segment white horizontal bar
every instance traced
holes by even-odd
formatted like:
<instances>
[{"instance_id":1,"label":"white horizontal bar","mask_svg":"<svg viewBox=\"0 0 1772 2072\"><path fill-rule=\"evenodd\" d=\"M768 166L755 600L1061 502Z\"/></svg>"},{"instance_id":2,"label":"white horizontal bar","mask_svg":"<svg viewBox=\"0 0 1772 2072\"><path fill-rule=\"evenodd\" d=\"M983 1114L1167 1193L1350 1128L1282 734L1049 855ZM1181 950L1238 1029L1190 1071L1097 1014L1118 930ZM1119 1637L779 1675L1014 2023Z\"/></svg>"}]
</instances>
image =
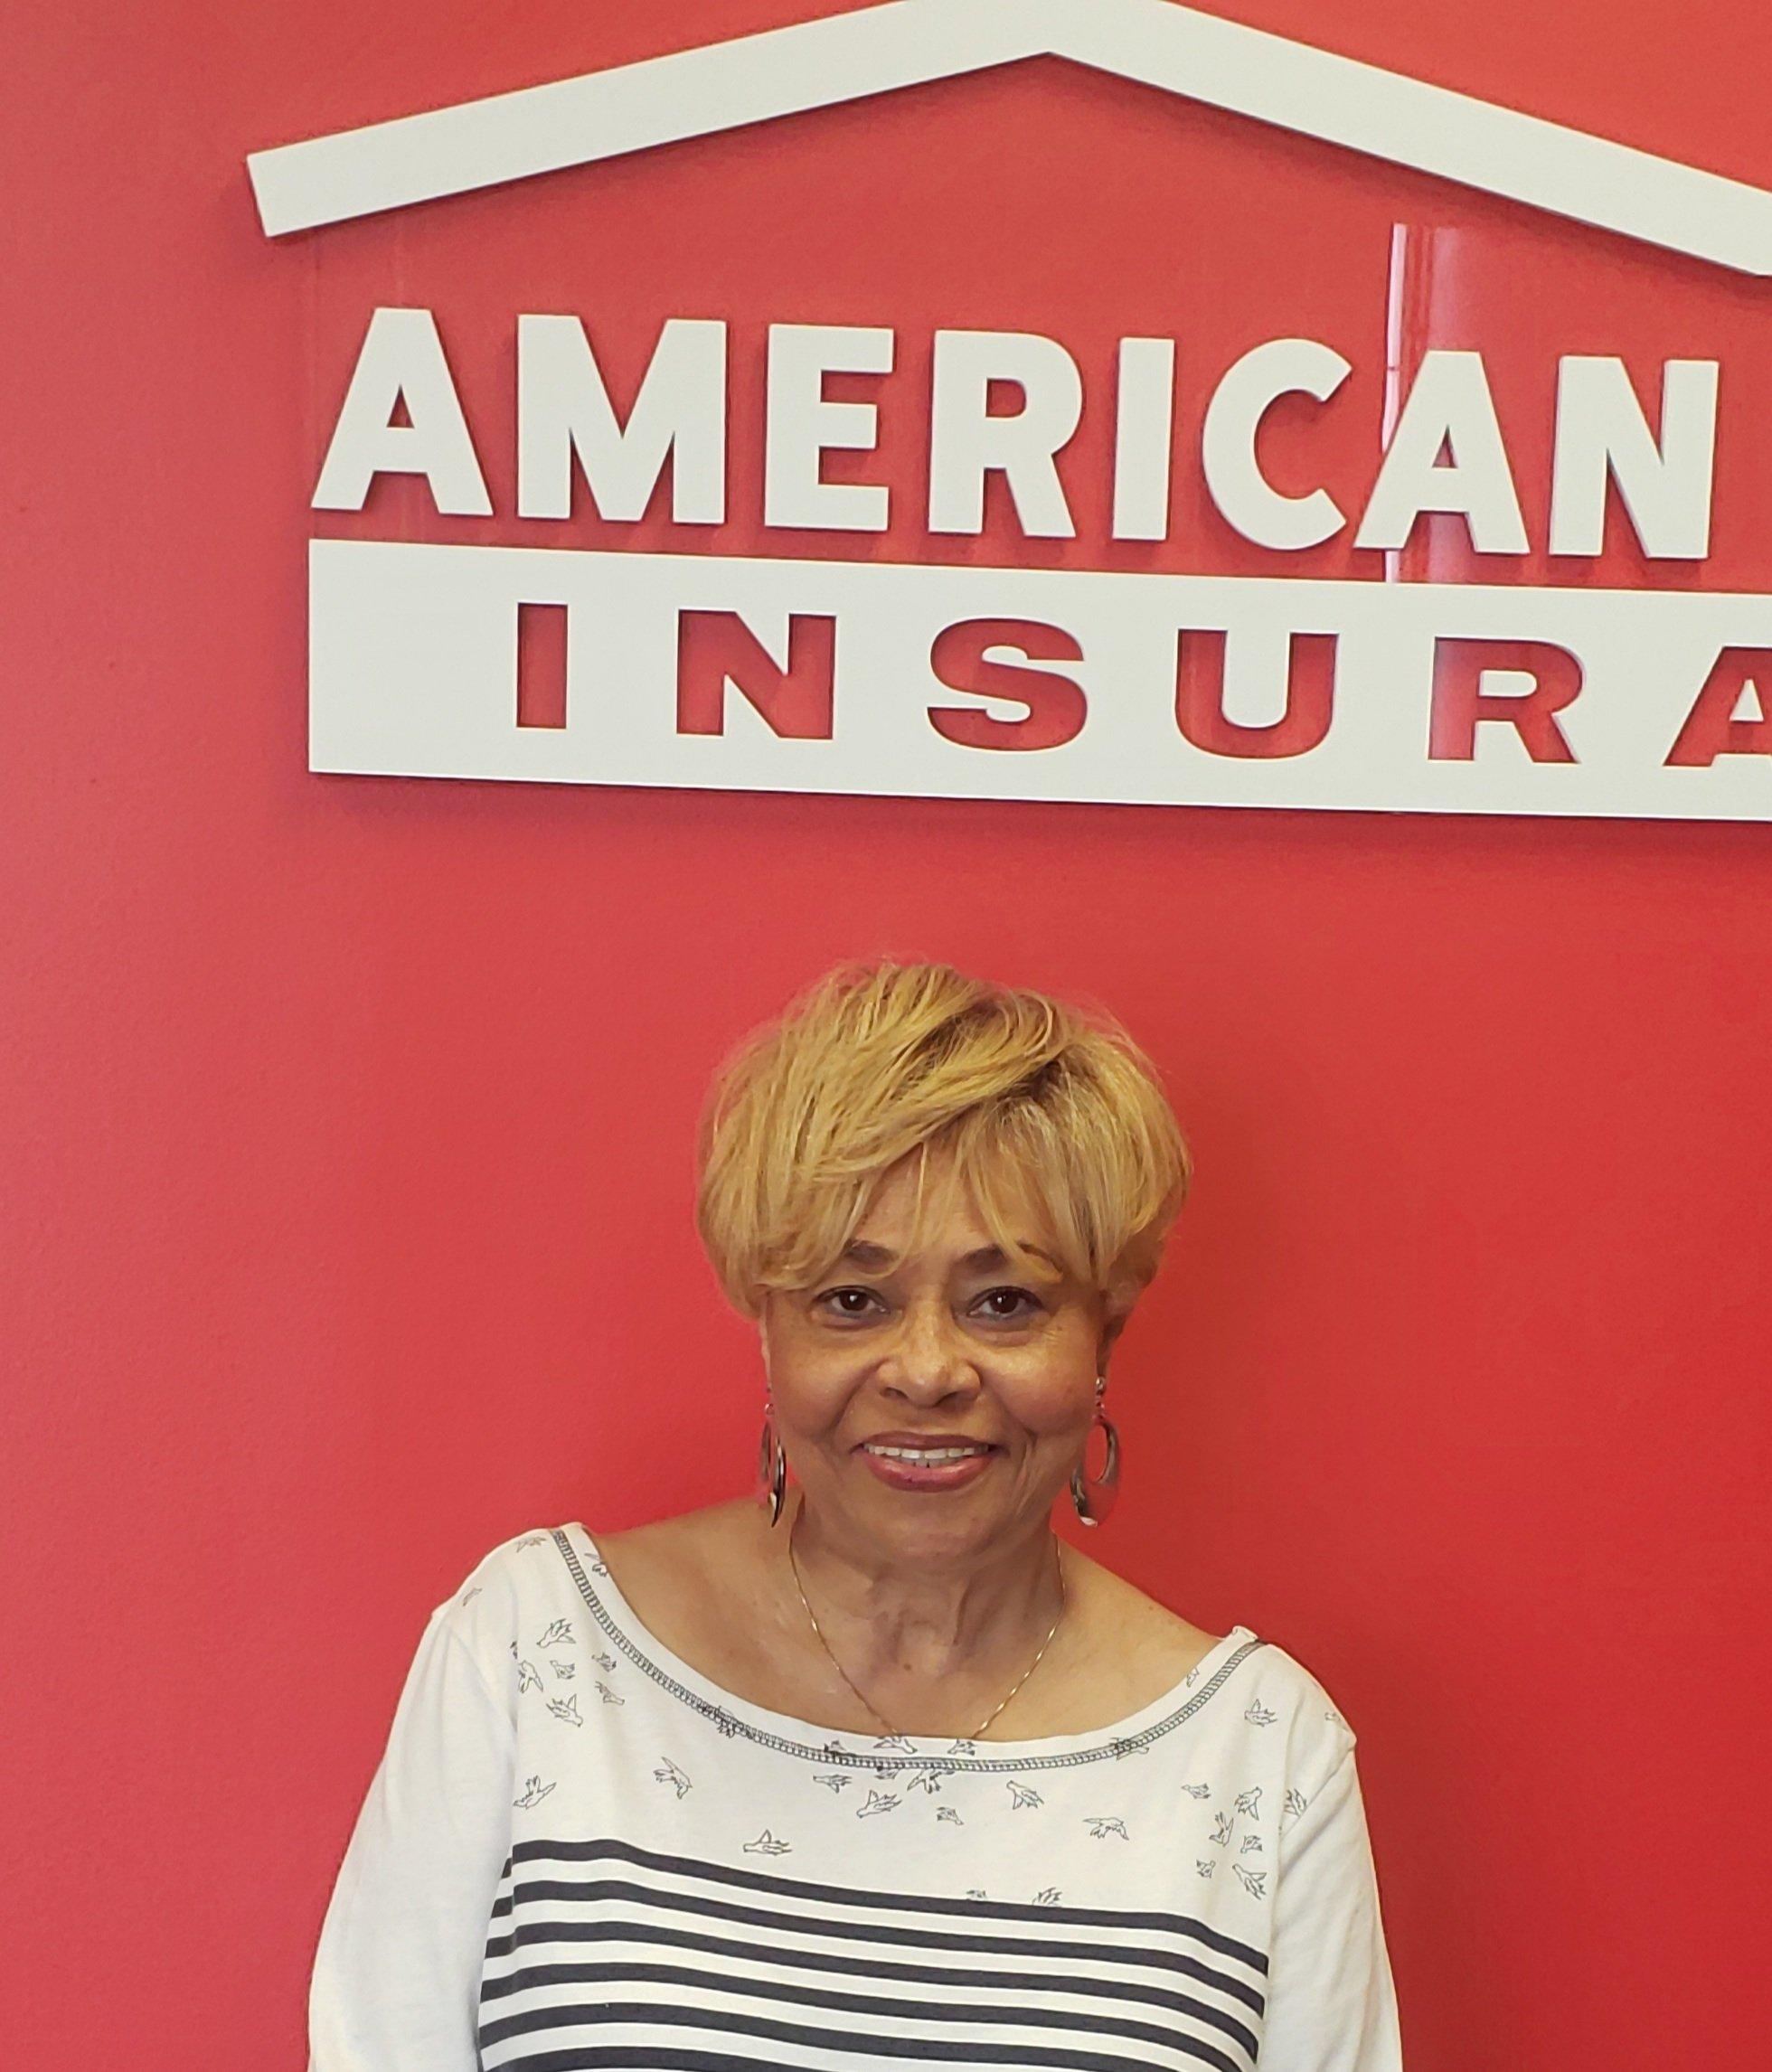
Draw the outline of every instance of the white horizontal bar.
<instances>
[{"instance_id":1,"label":"white horizontal bar","mask_svg":"<svg viewBox=\"0 0 1772 2072\"><path fill-rule=\"evenodd\" d=\"M1723 646L1772 649L1772 598L1742 594L1258 579L325 540L310 553L310 768L324 772L858 795L1772 821L1772 758L1725 751L1707 767L1666 761ZM929 715L985 703L946 687L934 672L937 636L959 622L1022 619L1062 627L1082 652L1057 670L1083 691L1087 711L1070 738L1037 749L949 739ZM834 619L830 732L816 738L778 735L736 690L725 688L721 732L685 731L678 711L683 612L736 613L779 666L792 614ZM1467 760L1430 754L1438 640L1548 642L1577 657L1581 686L1555 716L1575 760L1537 762L1506 719L1484 719ZM1183 736L1175 713L1178 632L1225 629L1224 714L1237 725L1264 726L1283 711L1290 632L1335 636L1333 708L1323 738L1302 752L1263 759L1210 751ZM566 612L564 725L519 724L520 607L547 605Z\"/></svg>"},{"instance_id":2,"label":"white horizontal bar","mask_svg":"<svg viewBox=\"0 0 1772 2072\"><path fill-rule=\"evenodd\" d=\"M1163 0L886 0L886 4L250 155L247 162L267 234L283 234L1048 53L1757 277L1772 274L1772 196L1760 188Z\"/></svg>"},{"instance_id":3,"label":"white horizontal bar","mask_svg":"<svg viewBox=\"0 0 1772 2072\"><path fill-rule=\"evenodd\" d=\"M1106 0L1106 4L1066 6L1057 53L1104 71L1557 214L1760 277L1772 273L1772 193L1477 99L1161 0Z\"/></svg>"},{"instance_id":4,"label":"white horizontal bar","mask_svg":"<svg viewBox=\"0 0 1772 2072\"><path fill-rule=\"evenodd\" d=\"M1044 6L1018 7L1004 0L888 0L886 4L252 154L246 162L266 233L280 235L984 69L1031 54L1049 42Z\"/></svg>"}]
</instances>

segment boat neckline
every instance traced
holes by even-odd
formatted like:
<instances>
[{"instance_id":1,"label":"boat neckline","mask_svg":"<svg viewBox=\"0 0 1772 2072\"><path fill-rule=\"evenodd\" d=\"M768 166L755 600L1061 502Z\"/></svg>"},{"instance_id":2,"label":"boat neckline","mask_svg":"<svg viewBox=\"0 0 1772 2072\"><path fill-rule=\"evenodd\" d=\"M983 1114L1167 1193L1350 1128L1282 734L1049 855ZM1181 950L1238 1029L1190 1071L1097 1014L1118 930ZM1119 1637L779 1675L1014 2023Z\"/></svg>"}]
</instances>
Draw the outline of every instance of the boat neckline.
<instances>
[{"instance_id":1,"label":"boat neckline","mask_svg":"<svg viewBox=\"0 0 1772 2072\"><path fill-rule=\"evenodd\" d=\"M639 1617L613 1578L594 1535L581 1521L573 1520L555 1531L582 1563L575 1580L599 1623L639 1669L723 1727L830 1760L877 1763L892 1758L947 1766L974 1759L995 1762L1136 1752L1205 1703L1247 1652L1265 1644L1252 1628L1237 1624L1164 1692L1122 1719L1082 1732L1013 1739L919 1735L874 1736L862 1729L841 1728L765 1707L722 1686L667 1647Z\"/></svg>"}]
</instances>

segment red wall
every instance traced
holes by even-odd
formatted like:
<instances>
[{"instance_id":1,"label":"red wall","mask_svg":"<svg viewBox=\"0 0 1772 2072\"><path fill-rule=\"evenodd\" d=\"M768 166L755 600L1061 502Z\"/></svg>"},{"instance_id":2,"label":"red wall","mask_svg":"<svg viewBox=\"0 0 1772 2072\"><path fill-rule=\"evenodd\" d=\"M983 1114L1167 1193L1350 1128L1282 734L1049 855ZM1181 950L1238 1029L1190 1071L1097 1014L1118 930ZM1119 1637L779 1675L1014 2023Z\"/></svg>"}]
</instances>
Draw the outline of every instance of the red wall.
<instances>
[{"instance_id":1,"label":"red wall","mask_svg":"<svg viewBox=\"0 0 1772 2072\"><path fill-rule=\"evenodd\" d=\"M511 321L520 307L580 311L631 381L664 315L726 316L751 358L768 320L897 323L911 368L935 324L1047 329L1100 363L1123 330L1183 338L1183 419L1235 351L1292 328L1343 344L1362 372L1319 424L1276 427L1358 490L1372 450L1375 246L1401 221L1466 256L1414 340L1485 350L1536 532L1558 352L1725 360L1716 559L1696 576L1653 577L1621 540L1595 579L1769 587L1767 288L1048 63L272 244L256 228L245 151L833 9L829 0L543 0L508 13L453 0L14 4L5 22L5 1332L15 1441L6 1448L8 2055L43 2072L298 2065L306 1969L327 1889L425 1614L495 1540L573 1516L608 1529L744 1487L761 1391L748 1332L722 1312L690 1230L692 1122L709 1069L731 1040L838 955L930 956L1108 1002L1159 1058L1199 1155L1198 1193L1117 1370L1129 1493L1098 1551L1212 1631L1247 1622L1314 1667L1357 1727L1412 2072L1573 2072L1751 2060L1766 2034L1767 1483L1768 830L1725 825L848 800L311 777L304 771L304 541L314 530L549 540L561 529L431 520L394 484L360 518L314 520L306 496L372 303L435 306L505 503ZM1228 14L1771 185L1759 77L1772 53L1763 12L1721 0L1502 0L1449 12L1389 0L1239 0ZM1183 487L1175 541L1123 565L1261 566ZM782 551L739 503L720 539L574 521L571 541ZM1090 562L1101 542L1022 547L998 513L976 555ZM1079 438L1080 504L1103 497L1098 410ZM888 433L884 465L915 482L915 433ZM937 551L911 527L879 551Z\"/></svg>"}]
</instances>

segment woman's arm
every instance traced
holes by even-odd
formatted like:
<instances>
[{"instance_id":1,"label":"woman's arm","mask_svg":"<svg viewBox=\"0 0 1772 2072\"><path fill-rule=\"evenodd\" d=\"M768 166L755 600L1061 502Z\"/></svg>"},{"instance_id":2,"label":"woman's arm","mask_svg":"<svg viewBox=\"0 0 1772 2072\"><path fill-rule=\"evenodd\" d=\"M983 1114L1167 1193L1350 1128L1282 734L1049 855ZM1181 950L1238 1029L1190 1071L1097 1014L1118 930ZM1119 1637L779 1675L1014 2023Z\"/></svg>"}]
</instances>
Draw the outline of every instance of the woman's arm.
<instances>
[{"instance_id":1,"label":"woman's arm","mask_svg":"<svg viewBox=\"0 0 1772 2072\"><path fill-rule=\"evenodd\" d=\"M1280 1839L1267 2014L1260 2056L1261 2072L1400 2072L1402 2063L1395 1991L1383 1933L1377 1882L1353 1751L1351 1744Z\"/></svg>"},{"instance_id":2,"label":"woman's arm","mask_svg":"<svg viewBox=\"0 0 1772 2072\"><path fill-rule=\"evenodd\" d=\"M490 1907L509 1847L514 1740L511 1720L445 1605L433 1614L405 1681L383 1756L362 1807L320 1933L309 1997L310 2072L479 2072L476 2012Z\"/></svg>"}]
</instances>

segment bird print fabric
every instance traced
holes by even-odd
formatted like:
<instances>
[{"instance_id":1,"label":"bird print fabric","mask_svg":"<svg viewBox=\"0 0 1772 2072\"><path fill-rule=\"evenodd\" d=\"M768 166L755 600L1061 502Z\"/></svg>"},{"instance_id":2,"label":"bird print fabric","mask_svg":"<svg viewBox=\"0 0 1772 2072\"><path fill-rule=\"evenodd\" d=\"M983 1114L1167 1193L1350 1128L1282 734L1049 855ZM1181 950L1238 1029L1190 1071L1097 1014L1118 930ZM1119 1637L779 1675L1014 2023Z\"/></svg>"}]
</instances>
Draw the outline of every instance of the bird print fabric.
<instances>
[{"instance_id":1,"label":"bird print fabric","mask_svg":"<svg viewBox=\"0 0 1772 2072\"><path fill-rule=\"evenodd\" d=\"M480 2072L609 2065L842 2068L1042 2065L1070 2072L1400 2072L1394 1998L1347 1723L1309 1671L1245 1626L1234 1626L1169 1693L1110 1730L1025 1741L841 1734L753 1706L707 1681L640 1627L581 1524L506 1541L433 1616L324 1925L312 1991L314 2072ZM1288 1969L1307 1993L1332 1942L1340 1951L1333 2018L1349 2029L1346 2050L1277 2065L1264 2038L1309 2032L1287 2004ZM361 2054L386 2004L472 2008L455 2031ZM472 1850L434 1815L465 1797L475 1809ZM473 1977L431 1975L452 1948Z\"/></svg>"}]
</instances>

